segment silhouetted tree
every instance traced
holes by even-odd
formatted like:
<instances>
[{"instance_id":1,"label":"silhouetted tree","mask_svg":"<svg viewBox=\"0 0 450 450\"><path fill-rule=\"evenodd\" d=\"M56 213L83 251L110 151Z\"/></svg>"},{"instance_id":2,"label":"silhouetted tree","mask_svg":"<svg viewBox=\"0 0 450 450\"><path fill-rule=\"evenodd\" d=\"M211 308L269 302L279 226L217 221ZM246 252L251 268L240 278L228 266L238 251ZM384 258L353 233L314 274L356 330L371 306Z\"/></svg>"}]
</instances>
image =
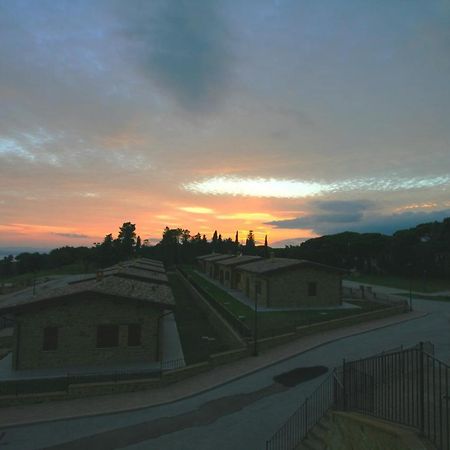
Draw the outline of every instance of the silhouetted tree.
<instances>
[{"instance_id":1,"label":"silhouetted tree","mask_svg":"<svg viewBox=\"0 0 450 450\"><path fill-rule=\"evenodd\" d=\"M135 229L136 231L136 226L130 222L126 222L120 227L117 241L118 239L121 254L125 257L131 257L134 252L135 240L136 236Z\"/></svg>"},{"instance_id":2,"label":"silhouetted tree","mask_svg":"<svg viewBox=\"0 0 450 450\"><path fill-rule=\"evenodd\" d=\"M245 247L245 253L250 255L255 254L255 240L253 230L249 230L249 232L247 236Z\"/></svg>"},{"instance_id":3,"label":"silhouetted tree","mask_svg":"<svg viewBox=\"0 0 450 450\"><path fill-rule=\"evenodd\" d=\"M140 236L137 236L136 241L135 248L135 252L138 256L140 254L141 246L142 248L141 240Z\"/></svg>"},{"instance_id":4,"label":"silhouetted tree","mask_svg":"<svg viewBox=\"0 0 450 450\"><path fill-rule=\"evenodd\" d=\"M212 247L212 251L214 252L218 251L217 247L218 235L217 230L215 230L213 234L211 243Z\"/></svg>"}]
</instances>

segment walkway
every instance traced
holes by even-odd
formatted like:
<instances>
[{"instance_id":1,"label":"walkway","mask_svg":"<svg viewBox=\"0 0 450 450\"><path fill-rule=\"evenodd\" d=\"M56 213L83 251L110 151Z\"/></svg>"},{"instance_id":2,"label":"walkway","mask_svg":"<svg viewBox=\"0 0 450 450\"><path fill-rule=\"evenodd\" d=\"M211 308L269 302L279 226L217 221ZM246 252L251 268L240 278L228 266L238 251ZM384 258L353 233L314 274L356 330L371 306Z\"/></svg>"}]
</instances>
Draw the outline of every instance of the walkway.
<instances>
[{"instance_id":1,"label":"walkway","mask_svg":"<svg viewBox=\"0 0 450 450\"><path fill-rule=\"evenodd\" d=\"M362 286L366 286L370 287L378 292L386 294L402 294L409 293L409 290L404 288L402 289L388 286L376 285L368 283L347 280L343 280L344 287L350 287L348 288L358 289ZM422 296L427 297L431 297L435 296L437 297L442 296L446 296L450 297L450 291L432 292L424 292L412 291L413 296L421 297Z\"/></svg>"}]
</instances>

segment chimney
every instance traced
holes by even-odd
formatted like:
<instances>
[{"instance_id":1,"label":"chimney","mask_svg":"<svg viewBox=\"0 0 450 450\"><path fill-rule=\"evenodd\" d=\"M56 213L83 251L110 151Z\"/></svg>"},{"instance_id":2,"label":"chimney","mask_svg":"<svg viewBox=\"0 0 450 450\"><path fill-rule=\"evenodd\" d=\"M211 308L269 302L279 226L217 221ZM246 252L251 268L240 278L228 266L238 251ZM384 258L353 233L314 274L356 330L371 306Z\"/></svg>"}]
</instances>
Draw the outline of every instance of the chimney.
<instances>
[{"instance_id":1,"label":"chimney","mask_svg":"<svg viewBox=\"0 0 450 450\"><path fill-rule=\"evenodd\" d=\"M98 282L102 281L104 273L100 270L101 271L97 271L96 276L96 281Z\"/></svg>"}]
</instances>

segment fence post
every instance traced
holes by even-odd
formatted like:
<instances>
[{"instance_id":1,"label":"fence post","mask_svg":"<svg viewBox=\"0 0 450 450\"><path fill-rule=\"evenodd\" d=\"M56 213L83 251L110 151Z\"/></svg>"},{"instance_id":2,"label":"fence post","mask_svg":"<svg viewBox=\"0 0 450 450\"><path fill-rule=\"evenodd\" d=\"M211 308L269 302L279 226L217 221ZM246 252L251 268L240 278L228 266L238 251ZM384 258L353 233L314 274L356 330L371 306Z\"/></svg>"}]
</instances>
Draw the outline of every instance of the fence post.
<instances>
[{"instance_id":1,"label":"fence post","mask_svg":"<svg viewBox=\"0 0 450 450\"><path fill-rule=\"evenodd\" d=\"M305 438L307 437L308 433L308 398L306 398L305 403Z\"/></svg>"},{"instance_id":2,"label":"fence post","mask_svg":"<svg viewBox=\"0 0 450 450\"><path fill-rule=\"evenodd\" d=\"M420 363L419 361L420 366L419 370L420 370L419 376L420 390L419 404L420 412L419 410L420 418L420 427L422 437L425 433L424 412L425 404L424 406L425 401L424 397L425 393L424 374L424 357L423 342L420 342L419 346L420 356Z\"/></svg>"},{"instance_id":3,"label":"fence post","mask_svg":"<svg viewBox=\"0 0 450 450\"><path fill-rule=\"evenodd\" d=\"M337 409L338 407L337 402L338 404L338 396L337 398L338 393L337 378L337 372L335 367L333 370L333 382L332 386L333 390L333 409Z\"/></svg>"},{"instance_id":4,"label":"fence post","mask_svg":"<svg viewBox=\"0 0 450 450\"><path fill-rule=\"evenodd\" d=\"M343 365L342 382L343 386L342 391L343 398L342 399L342 405L344 412L347 408L347 403L346 394L347 396L346 387L346 362L344 357L343 361Z\"/></svg>"}]
</instances>

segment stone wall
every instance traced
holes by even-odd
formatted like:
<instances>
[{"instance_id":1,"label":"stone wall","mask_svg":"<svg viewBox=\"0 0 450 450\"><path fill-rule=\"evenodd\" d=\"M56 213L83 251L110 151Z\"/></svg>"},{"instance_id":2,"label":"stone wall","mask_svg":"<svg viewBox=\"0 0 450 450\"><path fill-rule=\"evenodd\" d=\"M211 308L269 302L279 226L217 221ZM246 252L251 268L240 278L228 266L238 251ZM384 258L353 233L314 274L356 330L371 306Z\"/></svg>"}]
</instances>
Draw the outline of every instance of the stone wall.
<instances>
[{"instance_id":1,"label":"stone wall","mask_svg":"<svg viewBox=\"0 0 450 450\"><path fill-rule=\"evenodd\" d=\"M341 304L341 277L339 273L307 267L299 267L299 268L278 272L269 277L269 284L268 307L275 307L280 306L287 307L293 307L300 306L311 307L332 306ZM316 295L312 296L308 295L308 282L315 282L317 288Z\"/></svg>"},{"instance_id":2,"label":"stone wall","mask_svg":"<svg viewBox=\"0 0 450 450\"><path fill-rule=\"evenodd\" d=\"M241 275L241 279L239 284L237 285L237 289L238 289L251 300L257 300L259 306L268 306L269 300L269 283L267 279L261 276L251 273L243 271L240 271ZM260 292L258 293L256 287L258 281L260 284Z\"/></svg>"},{"instance_id":3,"label":"stone wall","mask_svg":"<svg viewBox=\"0 0 450 450\"><path fill-rule=\"evenodd\" d=\"M369 312L358 314L336 319L315 323L308 325L297 327L295 332L285 334L258 340L258 348L262 351L269 349L278 345L292 341L299 338L323 332L354 325L372 320L376 320L395 315L407 312L404 305L397 305Z\"/></svg>"},{"instance_id":4,"label":"stone wall","mask_svg":"<svg viewBox=\"0 0 450 450\"><path fill-rule=\"evenodd\" d=\"M258 301L258 305L266 307L311 307L334 306L342 303L341 294L341 277L339 273L312 268L302 267L294 269L281 271L268 275L256 274L240 270L241 278L240 283L235 287L246 295L249 299ZM315 282L317 287L317 293L313 296L308 296L308 282ZM257 282L260 286L260 293L257 292Z\"/></svg>"},{"instance_id":5,"label":"stone wall","mask_svg":"<svg viewBox=\"0 0 450 450\"><path fill-rule=\"evenodd\" d=\"M153 305L133 300L122 300L117 298L85 293L81 295L61 298L45 305L37 304L16 315L17 323L15 330L14 360L16 369L50 368L86 365L103 365L138 362L149 362L157 360L157 318L161 311ZM97 348L97 325L114 324L119 325L119 347ZM43 351L43 329L49 326L58 327L58 349L53 351ZM127 347L128 324L141 324L141 337L142 345L137 347Z\"/></svg>"}]
</instances>

